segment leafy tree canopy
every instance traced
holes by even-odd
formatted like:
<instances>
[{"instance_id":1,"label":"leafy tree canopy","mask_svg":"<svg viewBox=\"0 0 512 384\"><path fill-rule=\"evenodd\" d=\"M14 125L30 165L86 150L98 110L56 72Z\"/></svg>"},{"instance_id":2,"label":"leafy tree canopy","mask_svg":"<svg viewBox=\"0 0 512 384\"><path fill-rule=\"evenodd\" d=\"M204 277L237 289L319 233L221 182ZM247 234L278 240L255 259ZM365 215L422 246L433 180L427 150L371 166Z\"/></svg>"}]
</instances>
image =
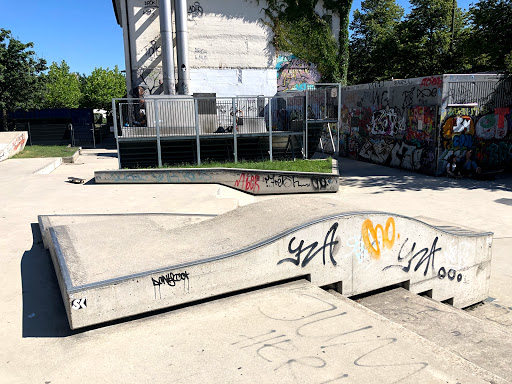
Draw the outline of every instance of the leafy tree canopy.
<instances>
[{"instance_id":1,"label":"leafy tree canopy","mask_svg":"<svg viewBox=\"0 0 512 384\"><path fill-rule=\"evenodd\" d=\"M23 43L12 36L11 31L0 28L0 108L3 112L4 120L4 129L6 129L6 113L20 108L25 109L38 107L42 92L43 84L39 74L46 69L46 61L36 57L35 52L31 50L33 43Z\"/></svg>"},{"instance_id":2,"label":"leafy tree canopy","mask_svg":"<svg viewBox=\"0 0 512 384\"><path fill-rule=\"evenodd\" d=\"M82 79L82 105L85 107L99 109L103 109L110 112L112 108L112 99L124 97L126 96L126 79L124 74L119 71L118 66L116 66L112 71L108 68L104 69L102 67L94 69L91 75Z\"/></svg>"},{"instance_id":3,"label":"leafy tree canopy","mask_svg":"<svg viewBox=\"0 0 512 384\"><path fill-rule=\"evenodd\" d=\"M395 0L364 0L361 4L361 9L354 12L350 28L353 32L350 44L350 83L364 83L391 78L394 74L399 47L399 38L397 32L397 28L404 14L403 8L396 4Z\"/></svg>"},{"instance_id":4,"label":"leafy tree canopy","mask_svg":"<svg viewBox=\"0 0 512 384\"><path fill-rule=\"evenodd\" d=\"M44 108L78 108L79 106L81 94L79 74L70 72L70 66L63 60L60 65L54 62L50 65L48 74L45 76L46 80L43 104Z\"/></svg>"},{"instance_id":5,"label":"leafy tree canopy","mask_svg":"<svg viewBox=\"0 0 512 384\"><path fill-rule=\"evenodd\" d=\"M465 42L468 48L468 54L472 59L472 71L487 71L504 70L510 67L510 63L512 60L512 0L480 0L470 8L469 13L470 31Z\"/></svg>"},{"instance_id":6,"label":"leafy tree canopy","mask_svg":"<svg viewBox=\"0 0 512 384\"><path fill-rule=\"evenodd\" d=\"M453 39L457 39L463 32L464 13L453 0L411 0L412 10L398 27L398 31L400 38L400 64L397 68L397 76L402 77L413 77L440 74L454 69L457 65L455 60L457 56L453 50L452 29L452 18L454 19L453 28Z\"/></svg>"}]
</instances>

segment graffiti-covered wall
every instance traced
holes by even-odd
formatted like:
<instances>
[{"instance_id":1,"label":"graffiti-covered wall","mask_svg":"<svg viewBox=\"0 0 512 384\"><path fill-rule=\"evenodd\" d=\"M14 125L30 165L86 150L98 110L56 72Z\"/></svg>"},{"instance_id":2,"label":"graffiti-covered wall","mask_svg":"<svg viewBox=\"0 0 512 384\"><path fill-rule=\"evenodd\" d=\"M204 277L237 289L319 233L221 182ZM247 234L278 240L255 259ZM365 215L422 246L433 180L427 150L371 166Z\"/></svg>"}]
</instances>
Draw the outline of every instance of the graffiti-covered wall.
<instances>
[{"instance_id":1,"label":"graffiti-covered wall","mask_svg":"<svg viewBox=\"0 0 512 384\"><path fill-rule=\"evenodd\" d=\"M438 171L440 175L445 168L447 160L453 153L462 159L467 151L472 148L473 158L484 171L512 170L512 133L511 129L512 83L510 79L494 75L446 75L441 113L440 140L440 150Z\"/></svg>"},{"instance_id":2,"label":"graffiti-covered wall","mask_svg":"<svg viewBox=\"0 0 512 384\"><path fill-rule=\"evenodd\" d=\"M316 65L312 63L308 63L300 59L293 55L283 56L280 55L277 60L276 68L277 74L277 91L279 92L291 90L305 90L308 84L313 84L321 82L321 75L317 69Z\"/></svg>"},{"instance_id":3,"label":"graffiti-covered wall","mask_svg":"<svg viewBox=\"0 0 512 384\"><path fill-rule=\"evenodd\" d=\"M342 119L343 141L340 145L349 157L381 164L433 174L435 170L436 163L435 158L437 141L436 136L436 127L438 123L438 107L441 103L442 86L443 76L430 76L432 77L409 79L375 83L342 88Z\"/></svg>"},{"instance_id":4,"label":"graffiti-covered wall","mask_svg":"<svg viewBox=\"0 0 512 384\"><path fill-rule=\"evenodd\" d=\"M342 126L343 134L340 149L349 157L379 164L412 170L424 173L442 175L445 171L446 161L452 153L463 159L468 149L473 149L473 158L484 171L512 170L512 134L511 130L512 84L511 80L498 75L442 75L361 85L342 88Z\"/></svg>"}]
</instances>

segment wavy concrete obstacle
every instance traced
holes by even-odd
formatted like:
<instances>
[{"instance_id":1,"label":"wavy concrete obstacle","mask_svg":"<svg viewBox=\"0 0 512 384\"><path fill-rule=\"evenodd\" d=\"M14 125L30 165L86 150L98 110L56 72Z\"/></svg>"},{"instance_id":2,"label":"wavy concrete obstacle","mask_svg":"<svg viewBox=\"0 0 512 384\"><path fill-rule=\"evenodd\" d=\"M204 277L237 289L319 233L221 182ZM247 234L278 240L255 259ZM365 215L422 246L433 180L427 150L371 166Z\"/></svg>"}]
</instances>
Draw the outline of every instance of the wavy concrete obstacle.
<instances>
[{"instance_id":1,"label":"wavy concrete obstacle","mask_svg":"<svg viewBox=\"0 0 512 384\"><path fill-rule=\"evenodd\" d=\"M15 132L0 132L0 161L6 160L11 157L23 150L28 140L28 131L17 131Z\"/></svg>"},{"instance_id":2,"label":"wavy concrete obstacle","mask_svg":"<svg viewBox=\"0 0 512 384\"><path fill-rule=\"evenodd\" d=\"M213 218L173 224L170 218L164 226L154 217L142 215L123 216L113 215L107 220L87 220L82 217L77 221L49 216L40 217L40 226L54 263L71 328L78 328L262 285L294 278L305 277L317 286L331 286L345 296L354 296L399 283L414 293L428 292L437 301L450 300L456 308L468 306L486 298L489 286L492 234L459 229L445 230L408 217L382 212L354 212L331 199L293 197L284 199L273 199L246 206Z\"/></svg>"},{"instance_id":3,"label":"wavy concrete obstacle","mask_svg":"<svg viewBox=\"0 0 512 384\"><path fill-rule=\"evenodd\" d=\"M100 184L109 183L141 183L200 184L219 184L256 195L271 194L286 194L332 192L339 191L339 173L325 173L278 171L259 170L228 168L203 168L183 169L175 168L173 169L119 170L95 171L95 182Z\"/></svg>"}]
</instances>

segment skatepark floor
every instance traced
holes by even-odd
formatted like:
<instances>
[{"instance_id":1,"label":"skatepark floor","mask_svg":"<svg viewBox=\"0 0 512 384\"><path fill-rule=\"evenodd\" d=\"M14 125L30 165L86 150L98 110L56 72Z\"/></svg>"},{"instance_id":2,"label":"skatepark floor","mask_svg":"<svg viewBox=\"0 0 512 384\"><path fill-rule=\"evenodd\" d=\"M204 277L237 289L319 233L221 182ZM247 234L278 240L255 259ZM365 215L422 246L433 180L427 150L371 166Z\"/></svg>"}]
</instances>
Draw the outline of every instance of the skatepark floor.
<instances>
[{"instance_id":1,"label":"skatepark floor","mask_svg":"<svg viewBox=\"0 0 512 384\"><path fill-rule=\"evenodd\" d=\"M237 320L223 323L214 312L219 309L211 302L208 310L185 308L178 319L194 323L194 317L187 314L196 311L201 318L200 324L188 327L175 325L171 312L80 332L70 332L50 257L43 246L36 216L62 214L160 213L221 214L256 201L286 197L256 197L218 185L96 185L93 180L95 170L118 169L116 150L101 149L85 150L76 163L62 165L49 174L33 174L43 166L40 159L10 159L0 163L0 234L0 274L3 285L0 295L1 330L0 377L6 383L33 382L142 382L173 378L173 381L207 382L209 375L201 368L208 369L210 359L219 359L210 381L219 382L222 378L219 369L224 366L232 367L242 377L225 381L246 382L255 378L257 369L244 378L244 366L236 364L240 358L246 365L251 362L238 353L213 348L213 344L225 340L230 346L240 340L239 333L250 313L241 312ZM351 160L339 158L340 189L336 194L310 195L319 198L339 199L365 211L384 211L418 218L427 222L441 221L494 233L492 267L489 299L468 311L472 315L512 329L512 266L509 262L512 246L512 175L503 174L492 181L438 178ZM293 366L299 364L313 366L320 364L320 360L291 355L289 360L272 365L267 383L276 380L275 372L289 371L286 381L293 382ZM210 337L208 328L209 316L217 331L231 338ZM85 185L68 183L68 177L85 178ZM389 377L396 381L403 377L394 370L389 367ZM324 301L324 293L315 291L310 294ZM324 376L324 382L338 378L330 374ZM259 325L262 334L273 329ZM264 350L263 356L274 361ZM240 303L240 298L228 298Z\"/></svg>"}]
</instances>

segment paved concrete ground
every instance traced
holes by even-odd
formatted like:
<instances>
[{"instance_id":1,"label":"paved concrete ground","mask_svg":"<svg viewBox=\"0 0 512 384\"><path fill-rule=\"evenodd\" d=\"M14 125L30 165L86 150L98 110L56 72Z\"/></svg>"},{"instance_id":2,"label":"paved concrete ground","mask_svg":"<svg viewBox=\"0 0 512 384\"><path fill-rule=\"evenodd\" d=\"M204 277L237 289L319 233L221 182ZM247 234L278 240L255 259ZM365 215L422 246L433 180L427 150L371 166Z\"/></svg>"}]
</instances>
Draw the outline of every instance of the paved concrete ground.
<instances>
[{"instance_id":1,"label":"paved concrete ground","mask_svg":"<svg viewBox=\"0 0 512 384\"><path fill-rule=\"evenodd\" d=\"M200 357L202 341L211 338L207 331L204 336L182 326L179 335L172 334L168 325L173 323L172 315L154 316L133 322L112 325L90 332L71 334L48 253L44 248L37 223L37 214L117 213L151 212L220 214L257 200L276 197L255 197L224 187L213 185L95 185L92 181L82 185L67 183L70 176L92 179L94 170L117 169L115 150L85 150L76 164L64 164L49 175L33 175L40 168L40 159L8 160L0 164L0 280L3 284L0 294L0 341L0 376L4 382L50 382L54 383L139 381L209 381L206 371L187 369L188 360L176 357L172 348L180 343L180 356ZM343 159L340 161L341 183L340 192L326 196L345 200L366 210L382 210L415 217L436 219L495 232L490 298L488 302L474 309L473 314L512 328L512 266L509 262L512 246L512 177L508 176L494 181L453 180L431 177ZM219 354L208 358L226 362L230 355Z\"/></svg>"}]
</instances>

